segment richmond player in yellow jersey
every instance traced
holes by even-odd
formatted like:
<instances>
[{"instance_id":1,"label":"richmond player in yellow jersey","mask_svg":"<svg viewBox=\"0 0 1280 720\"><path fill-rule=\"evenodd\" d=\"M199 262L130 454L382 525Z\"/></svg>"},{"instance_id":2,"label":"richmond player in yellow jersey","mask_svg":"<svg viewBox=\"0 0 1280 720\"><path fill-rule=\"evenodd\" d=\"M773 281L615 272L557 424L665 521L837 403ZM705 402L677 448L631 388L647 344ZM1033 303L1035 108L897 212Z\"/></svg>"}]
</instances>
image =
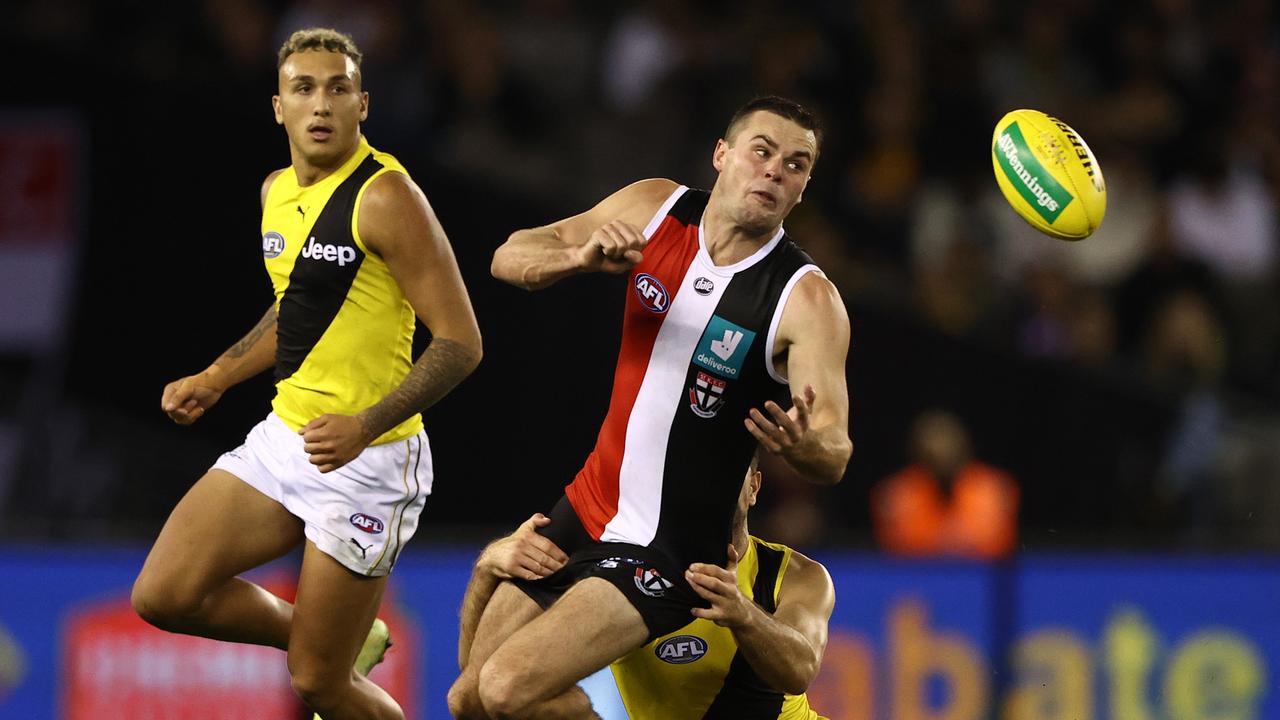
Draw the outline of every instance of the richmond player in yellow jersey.
<instances>
[{"instance_id":1,"label":"richmond player in yellow jersey","mask_svg":"<svg viewBox=\"0 0 1280 720\"><path fill-rule=\"evenodd\" d=\"M754 460L743 484L733 522L733 541L728 568L694 563L685 574L697 593L710 603L710 608L693 608L697 619L612 663L611 669L628 714L634 720L696 720L704 717L743 720L819 720L803 694L818 672L827 639L828 623L834 604L834 587L823 565L785 546L764 542L748 533L747 514L756 501L762 478ZM465 667L479 619L498 584L508 578L542 578L561 568L569 558L537 529L554 521L537 513L511 535L489 544L478 559L462 605L458 662ZM585 695L576 695L583 707L559 709L567 716L591 717Z\"/></svg>"},{"instance_id":2,"label":"richmond player in yellow jersey","mask_svg":"<svg viewBox=\"0 0 1280 720\"><path fill-rule=\"evenodd\" d=\"M361 90L360 54L348 37L332 30L312 29L296 32L279 51L275 117L289 139L291 166L270 174L262 185L263 256L277 298L254 329L203 371L167 385L161 407L177 424L191 424L209 410L229 387L274 366L277 392L267 419L251 430L243 446L223 455L178 504L160 534L133 588L133 605L144 619L165 630L286 649L292 684L305 703L328 720L405 717L395 700L352 668L368 635L375 660L385 648L386 637L371 631L390 569L414 530L432 480L430 452L419 413L443 397L472 371L481 358L481 337L449 242L422 192L393 157L371 148L359 129L368 112L369 95ZM305 552L294 606L236 575L287 553L301 543ZM416 314L434 337L416 364L410 356Z\"/></svg>"}]
</instances>

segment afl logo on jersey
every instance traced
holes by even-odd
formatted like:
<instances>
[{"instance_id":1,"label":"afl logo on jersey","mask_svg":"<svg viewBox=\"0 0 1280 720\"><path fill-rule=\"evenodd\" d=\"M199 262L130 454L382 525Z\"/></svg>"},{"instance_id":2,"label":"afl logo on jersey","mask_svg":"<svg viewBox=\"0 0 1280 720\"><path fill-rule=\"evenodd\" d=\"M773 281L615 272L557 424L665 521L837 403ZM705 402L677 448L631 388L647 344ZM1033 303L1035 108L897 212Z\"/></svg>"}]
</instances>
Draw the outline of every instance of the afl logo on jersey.
<instances>
[{"instance_id":1,"label":"afl logo on jersey","mask_svg":"<svg viewBox=\"0 0 1280 720\"><path fill-rule=\"evenodd\" d=\"M680 635L668 639L660 644L655 649L655 654L658 659L668 664L686 664L694 662L700 659L706 654L708 647L706 641L699 637L690 635Z\"/></svg>"},{"instance_id":2,"label":"afl logo on jersey","mask_svg":"<svg viewBox=\"0 0 1280 720\"><path fill-rule=\"evenodd\" d=\"M375 517L367 515L363 513L356 513L350 516L349 521L353 526L362 531L369 534L380 534L384 529L384 525L383 521Z\"/></svg>"},{"instance_id":3,"label":"afl logo on jersey","mask_svg":"<svg viewBox=\"0 0 1280 720\"><path fill-rule=\"evenodd\" d=\"M705 277L697 277L694 282L694 289L697 294L704 296L709 295L714 289L714 283L709 279Z\"/></svg>"},{"instance_id":4,"label":"afl logo on jersey","mask_svg":"<svg viewBox=\"0 0 1280 720\"><path fill-rule=\"evenodd\" d=\"M665 287L657 278L645 273L638 273L635 278L634 285L637 296L643 306L648 310L657 314L663 314L668 310L670 299Z\"/></svg>"},{"instance_id":5,"label":"afl logo on jersey","mask_svg":"<svg viewBox=\"0 0 1280 720\"><path fill-rule=\"evenodd\" d=\"M278 257L285 249L285 241L282 235L274 231L270 231L265 234L262 239L264 257L269 259Z\"/></svg>"}]
</instances>

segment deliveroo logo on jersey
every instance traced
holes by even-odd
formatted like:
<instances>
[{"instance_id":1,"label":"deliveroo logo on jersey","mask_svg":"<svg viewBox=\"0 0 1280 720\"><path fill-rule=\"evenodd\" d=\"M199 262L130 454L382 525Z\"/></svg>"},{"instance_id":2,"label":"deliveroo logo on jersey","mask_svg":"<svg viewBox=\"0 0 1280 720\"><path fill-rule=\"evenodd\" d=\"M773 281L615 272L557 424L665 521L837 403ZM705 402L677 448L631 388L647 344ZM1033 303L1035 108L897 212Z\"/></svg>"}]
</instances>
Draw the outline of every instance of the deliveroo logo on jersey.
<instances>
[{"instance_id":1,"label":"deliveroo logo on jersey","mask_svg":"<svg viewBox=\"0 0 1280 720\"><path fill-rule=\"evenodd\" d=\"M756 333L741 327L718 316L713 315L699 343L694 356L694 363L713 372L722 377L733 379L738 378Z\"/></svg>"}]
</instances>

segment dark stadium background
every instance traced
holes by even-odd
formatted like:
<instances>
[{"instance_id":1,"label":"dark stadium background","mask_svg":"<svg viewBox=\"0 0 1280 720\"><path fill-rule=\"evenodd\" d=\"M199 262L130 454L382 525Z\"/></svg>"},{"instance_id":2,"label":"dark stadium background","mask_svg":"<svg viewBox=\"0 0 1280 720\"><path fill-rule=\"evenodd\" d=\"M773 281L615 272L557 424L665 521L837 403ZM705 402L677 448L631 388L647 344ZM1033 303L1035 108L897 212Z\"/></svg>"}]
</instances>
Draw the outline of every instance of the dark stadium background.
<instances>
[{"instance_id":1,"label":"dark stadium background","mask_svg":"<svg viewBox=\"0 0 1280 720\"><path fill-rule=\"evenodd\" d=\"M1258 94L1275 88L1275 12L1262 2L1195 6L1182 18L1149 5L1068 2L1058 31L1041 30L1034 17L1043 4L939 2L870 4L860 10L829 2L795 7L770 2L598 6L573 2L369 3L348 19L364 46L372 115L365 129L375 145L398 154L425 189L451 238L485 333L486 361L461 389L428 413L439 479L423 525L426 535L505 527L551 502L590 448L607 402L624 287L619 278L580 278L532 295L503 286L487 275L488 258L510 231L579 211L619 185L654 174L708 187L710 150L733 108L757 91L781 91L813 104L829 125L829 139L792 233L820 222L834 226L837 247L821 247L820 261L834 256L854 329L848 370L855 454L844 484L821 495L833 543L868 543L867 492L873 482L906 462L908 424L919 410L936 405L956 411L971 429L979 457L1011 471L1022 484L1024 540L1031 545L1275 546L1274 524L1228 511L1205 521L1162 493L1161 468L1178 415L1179 395L1142 383L1134 351L1141 328L1118 338L1116 354L1101 365L1019 355L1008 329L960 334L937 330L910 307L909 206L876 212L859 204L849 176L876 142L871 126L898 71L877 60L869 31L901 14L912 40L916 98L894 122L913 129L917 192L939 181L973 198L991 191L988 137L995 120L1012 106L1036 105L1073 123L1091 142L1106 172L1109 149L1133 142L1158 188L1190 172L1206 133L1260 127L1252 144L1272 154L1247 157L1275 191L1275 97ZM289 23L343 19L338 3L20 3L2 34L23 69L9 78L7 111L57 110L79 119L87 138L79 275L69 327L64 380L26 421L21 467L9 483L4 531L18 537L150 536L189 483L263 414L272 391L264 378L237 389L193 429L173 428L156 409L163 383L201 368L250 327L271 298L258 255L258 185L267 172L288 163L286 140L270 115L275 50ZM1139 44L1178 29L1175 20L1204 22L1204 43L1195 86L1168 66L1155 68L1176 127L1131 139L1107 110L1129 83L1125 63L1160 51ZM689 47L644 102L624 110L610 105L601 51L622 20L652 14ZM988 91L989 55L1025 64L1033 41L1023 32L1053 32L1067 76L1046 73L1005 106ZM532 47L494 53L494 87L480 100L443 42L452 22L477 42L510 38L520 26ZM1269 365L1251 375L1227 375L1221 389L1239 416L1275 427L1279 377L1273 340ZM1028 293L1023 282L991 283L1014 315L1027 312ZM4 364L6 386L17 387L31 369L20 355ZM489 143L498 159L477 160L466 144ZM63 499L53 488L77 487L76 472L96 479ZM62 477L50 479L51 457L66 453L77 460L57 466ZM78 425L71 448L57 430ZM985 5L989 19L959 21ZM1099 289L1114 304L1116 286Z\"/></svg>"},{"instance_id":2,"label":"dark stadium background","mask_svg":"<svg viewBox=\"0 0 1280 720\"><path fill-rule=\"evenodd\" d=\"M777 92L814 106L829 132L809 190L788 227L840 286L853 326L848 371L854 456L843 484L814 492L766 480L762 514L787 494L809 502L817 514L816 548L874 550L867 499L874 483L908 463L908 432L917 413L935 406L957 413L972 434L977 457L1011 472L1022 490L1020 549L1239 552L1275 557L1280 529L1280 12L1270 2L922 0L856 3L747 1L596 3L566 0L341 3L322 0L202 2L47 0L6 6L0 32L7 58L1 116L70 120L84 131L76 274L61 349L52 355L11 348L0 354L0 420L19 448L11 468L0 468L0 538L18 544L144 546L191 482L265 414L272 391L266 375L237 388L193 428L173 427L157 408L164 383L202 368L251 327L271 299L260 257L258 189L265 174L289 163L284 133L271 119L276 47L296 27L318 24L351 31L364 52L371 143L400 157L426 192L452 241L484 334L485 358L477 373L425 416L436 461L435 488L410 551L443 545L471 547L552 504L591 448L608 400L625 282L618 277L580 277L532 295L497 283L487 272L492 252L511 231L579 212L622 184L655 174L709 188L711 150L732 110L755 93ZM1110 183L1109 222L1127 212L1120 200L1143 194L1142 236L1119 237L1141 248L1114 277L1077 272L1062 257L1079 249L1010 225L1007 207L992 213L991 130L1006 110L1035 107L1071 123L1091 145ZM1174 209L1199 191L1201 198L1240 198L1262 222L1246 227L1266 262L1243 275L1201 254ZM948 276L911 244L924 208L939 191L961 204L961 215L941 224L963 252ZM1184 289L1209 313L1211 330L1168 358L1153 350L1163 308ZM973 321L949 322L927 298L932 281L975 303ZM1047 322L1068 336L1091 321L1112 329L1105 340L1035 344L1034 329ZM995 253L1016 242L1037 270L1000 272ZM1218 425L1196 425L1204 401ZM1091 243L1113 242L1106 223ZM1224 357L1206 368L1197 353Z\"/></svg>"}]
</instances>

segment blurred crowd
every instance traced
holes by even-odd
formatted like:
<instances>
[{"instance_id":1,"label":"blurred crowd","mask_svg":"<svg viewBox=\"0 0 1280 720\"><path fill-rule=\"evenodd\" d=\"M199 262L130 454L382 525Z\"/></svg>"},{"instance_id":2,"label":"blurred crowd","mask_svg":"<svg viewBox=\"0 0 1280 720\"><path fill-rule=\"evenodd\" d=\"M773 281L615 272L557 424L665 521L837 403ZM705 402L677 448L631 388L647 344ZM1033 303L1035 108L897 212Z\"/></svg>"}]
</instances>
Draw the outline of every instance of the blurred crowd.
<instances>
[{"instance_id":1,"label":"blurred crowd","mask_svg":"<svg viewBox=\"0 0 1280 720\"><path fill-rule=\"evenodd\" d=\"M1102 0L877 0L868 2L740 0L593 3L585 0L366 0L226 0L158 5L124 2L106 8L75 0L48 0L16 12L8 32L51 48L93 46L103 25L129 31L128 81L170 86L210 69L227 84L269 89L276 47L295 28L322 24L351 33L365 54L366 87L374 97L367 133L396 153L565 212L581 210L620 185L651 175L706 187L713 181L710 153L730 112L754 93L790 96L819 111L828 136L808 191L787 227L837 284L850 306L887 314L910 326L1147 394L1168 406L1173 420L1155 465L1155 493L1194 537L1263 514L1276 522L1249 522L1259 542L1280 547L1280 94L1280 7L1267 0L1148 0L1121 3ZM1109 192L1107 217L1094 237L1073 244L1038 235L1008 209L991 176L991 130L1003 113L1022 106L1042 110L1077 128L1099 159ZM820 522L820 513L785 503L791 526Z\"/></svg>"}]
</instances>

